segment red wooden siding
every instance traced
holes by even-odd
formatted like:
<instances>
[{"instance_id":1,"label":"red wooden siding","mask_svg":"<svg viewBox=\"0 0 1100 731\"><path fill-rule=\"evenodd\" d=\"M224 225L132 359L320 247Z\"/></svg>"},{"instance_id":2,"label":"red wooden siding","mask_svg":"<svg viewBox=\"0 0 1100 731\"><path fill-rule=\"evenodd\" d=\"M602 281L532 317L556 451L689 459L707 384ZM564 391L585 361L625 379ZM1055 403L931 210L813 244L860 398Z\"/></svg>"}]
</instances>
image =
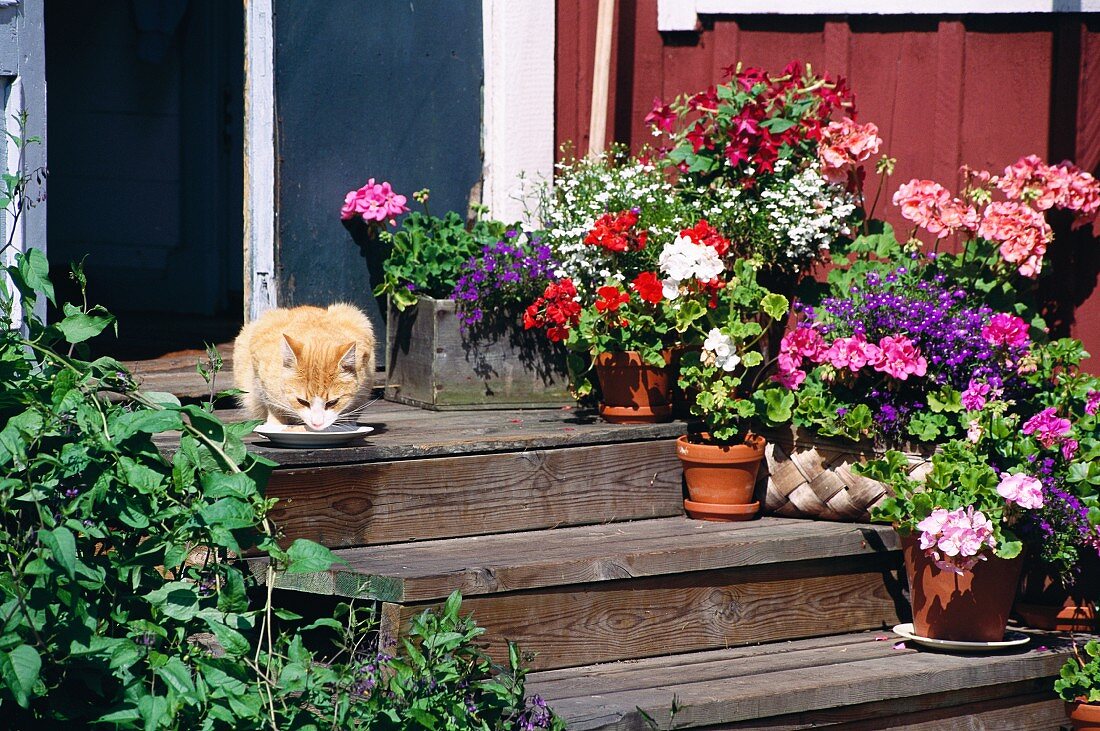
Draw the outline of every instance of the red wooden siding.
<instances>
[{"instance_id":1,"label":"red wooden siding","mask_svg":"<svg viewBox=\"0 0 1100 731\"><path fill-rule=\"evenodd\" d=\"M1100 166L1100 17L1085 15L951 16L719 16L705 18L702 33L660 34L657 30L657 0L619 0L617 7L608 137L638 148L653 139L642 121L656 96L667 100L680 93L697 91L721 79L721 69L736 60L777 71L795 57L811 63L816 69L847 77L855 92L860 120L876 122L886 143L885 151L899 159L895 177L878 210L899 227L903 225L888 199L898 184L914 177L931 178L954 188L960 164L998 171L1028 152L1056 161L1068 157L1095 174ZM597 4L581 0L557 0L557 40L556 138L586 150ZM1096 358L1090 369L1100 372L1100 242L1086 234L1072 235L1062 226L1051 254L1057 274L1045 283L1060 298L1059 325L1084 341Z\"/></svg>"}]
</instances>

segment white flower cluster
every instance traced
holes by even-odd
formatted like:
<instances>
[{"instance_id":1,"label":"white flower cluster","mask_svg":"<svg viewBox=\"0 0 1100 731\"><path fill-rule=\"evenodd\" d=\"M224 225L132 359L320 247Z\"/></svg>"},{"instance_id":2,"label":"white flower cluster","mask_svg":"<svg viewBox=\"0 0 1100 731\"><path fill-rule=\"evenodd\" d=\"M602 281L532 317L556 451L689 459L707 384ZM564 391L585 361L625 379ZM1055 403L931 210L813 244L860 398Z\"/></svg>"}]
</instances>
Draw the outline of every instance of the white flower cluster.
<instances>
[{"instance_id":1,"label":"white flower cluster","mask_svg":"<svg viewBox=\"0 0 1100 731\"><path fill-rule=\"evenodd\" d=\"M726 372L731 372L740 364L741 359L734 349L732 338L717 328L713 328L709 332L703 344L704 358L705 362L712 362Z\"/></svg>"},{"instance_id":2,"label":"white flower cluster","mask_svg":"<svg viewBox=\"0 0 1100 731\"><path fill-rule=\"evenodd\" d=\"M557 275L571 277L580 292L590 293L608 279L623 280L626 276L615 268L612 256L602 248L583 243L599 216L639 207L644 211L657 207L672 208L678 203L672 186L656 167L635 161L616 166L605 154L593 159L581 159L571 164L557 164L558 175L552 193L544 198L542 217L547 233L544 239L561 265ZM650 241L667 240L688 223L675 221L676 225L648 226Z\"/></svg>"},{"instance_id":3,"label":"white flower cluster","mask_svg":"<svg viewBox=\"0 0 1100 731\"><path fill-rule=\"evenodd\" d=\"M665 298L674 299L678 296L681 282L692 279L707 282L719 276L724 271L724 262L713 247L695 243L690 237L678 236L673 242L665 245L659 256L659 265L662 272L667 278L662 281Z\"/></svg>"},{"instance_id":4,"label":"white flower cluster","mask_svg":"<svg viewBox=\"0 0 1100 731\"><path fill-rule=\"evenodd\" d=\"M760 191L756 200L751 201L754 215L763 216L767 222L767 228L772 235L772 243L761 252L775 267L789 271L797 271L828 251L831 245L838 237L850 234L850 224L856 209L856 200L844 187L827 181L815 167L809 167L784 180L782 175L789 162L781 159L776 165L776 176L773 184Z\"/></svg>"}]
</instances>

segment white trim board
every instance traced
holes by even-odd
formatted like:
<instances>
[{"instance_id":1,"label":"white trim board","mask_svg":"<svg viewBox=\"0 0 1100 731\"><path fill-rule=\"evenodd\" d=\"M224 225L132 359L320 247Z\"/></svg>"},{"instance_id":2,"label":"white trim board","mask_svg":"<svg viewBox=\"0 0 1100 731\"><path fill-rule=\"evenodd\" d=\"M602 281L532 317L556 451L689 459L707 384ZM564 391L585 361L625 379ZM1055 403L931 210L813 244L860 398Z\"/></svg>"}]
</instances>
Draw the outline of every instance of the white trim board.
<instances>
[{"instance_id":1,"label":"white trim board","mask_svg":"<svg viewBox=\"0 0 1100 731\"><path fill-rule=\"evenodd\" d=\"M699 28L699 15L768 14L827 15L864 14L868 15L963 14L1052 13L1100 12L1100 0L917 0L911 3L904 0L658 0L658 31L694 31Z\"/></svg>"},{"instance_id":2,"label":"white trim board","mask_svg":"<svg viewBox=\"0 0 1100 731\"><path fill-rule=\"evenodd\" d=\"M244 310L246 322L277 306L276 245L277 229L275 111L274 80L274 23L273 0L245 0L244 199L244 241L245 253Z\"/></svg>"},{"instance_id":3,"label":"white trim board","mask_svg":"<svg viewBox=\"0 0 1100 731\"><path fill-rule=\"evenodd\" d=\"M536 183L552 179L554 155L555 0L529 0L519 3L514 0L482 0L484 89L482 118L483 174L482 200L494 218L507 222L526 219Z\"/></svg>"}]
</instances>

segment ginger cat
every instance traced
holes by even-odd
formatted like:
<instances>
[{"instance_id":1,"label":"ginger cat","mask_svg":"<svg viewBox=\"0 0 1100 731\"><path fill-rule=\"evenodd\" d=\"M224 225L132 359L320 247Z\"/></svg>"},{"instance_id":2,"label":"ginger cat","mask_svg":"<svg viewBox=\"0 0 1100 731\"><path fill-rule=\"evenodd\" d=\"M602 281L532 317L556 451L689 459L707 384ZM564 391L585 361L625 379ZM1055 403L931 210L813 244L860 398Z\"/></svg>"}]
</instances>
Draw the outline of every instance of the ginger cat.
<instances>
[{"instance_id":1,"label":"ginger cat","mask_svg":"<svg viewBox=\"0 0 1100 731\"><path fill-rule=\"evenodd\" d=\"M234 357L234 379L236 387L244 392L238 399L250 418L265 418L268 425L302 423L310 430L323 430L338 422L354 424L357 416L367 403L373 383L375 342L372 325L365 314L351 304L333 304L326 309L308 306L270 310L243 327L235 342Z\"/></svg>"}]
</instances>

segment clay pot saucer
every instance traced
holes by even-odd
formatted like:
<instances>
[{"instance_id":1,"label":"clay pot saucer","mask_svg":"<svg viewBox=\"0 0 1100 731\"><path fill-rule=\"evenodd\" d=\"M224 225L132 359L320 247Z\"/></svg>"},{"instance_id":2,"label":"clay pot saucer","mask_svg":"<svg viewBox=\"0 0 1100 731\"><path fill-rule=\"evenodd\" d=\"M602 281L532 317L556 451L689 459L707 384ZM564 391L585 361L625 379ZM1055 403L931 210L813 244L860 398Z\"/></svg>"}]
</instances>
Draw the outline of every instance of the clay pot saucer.
<instances>
[{"instance_id":1,"label":"clay pot saucer","mask_svg":"<svg viewBox=\"0 0 1100 731\"><path fill-rule=\"evenodd\" d=\"M726 522L752 520L758 512L760 507L759 501L746 504L725 504L703 503L685 499L684 506L689 515L695 519Z\"/></svg>"}]
</instances>

